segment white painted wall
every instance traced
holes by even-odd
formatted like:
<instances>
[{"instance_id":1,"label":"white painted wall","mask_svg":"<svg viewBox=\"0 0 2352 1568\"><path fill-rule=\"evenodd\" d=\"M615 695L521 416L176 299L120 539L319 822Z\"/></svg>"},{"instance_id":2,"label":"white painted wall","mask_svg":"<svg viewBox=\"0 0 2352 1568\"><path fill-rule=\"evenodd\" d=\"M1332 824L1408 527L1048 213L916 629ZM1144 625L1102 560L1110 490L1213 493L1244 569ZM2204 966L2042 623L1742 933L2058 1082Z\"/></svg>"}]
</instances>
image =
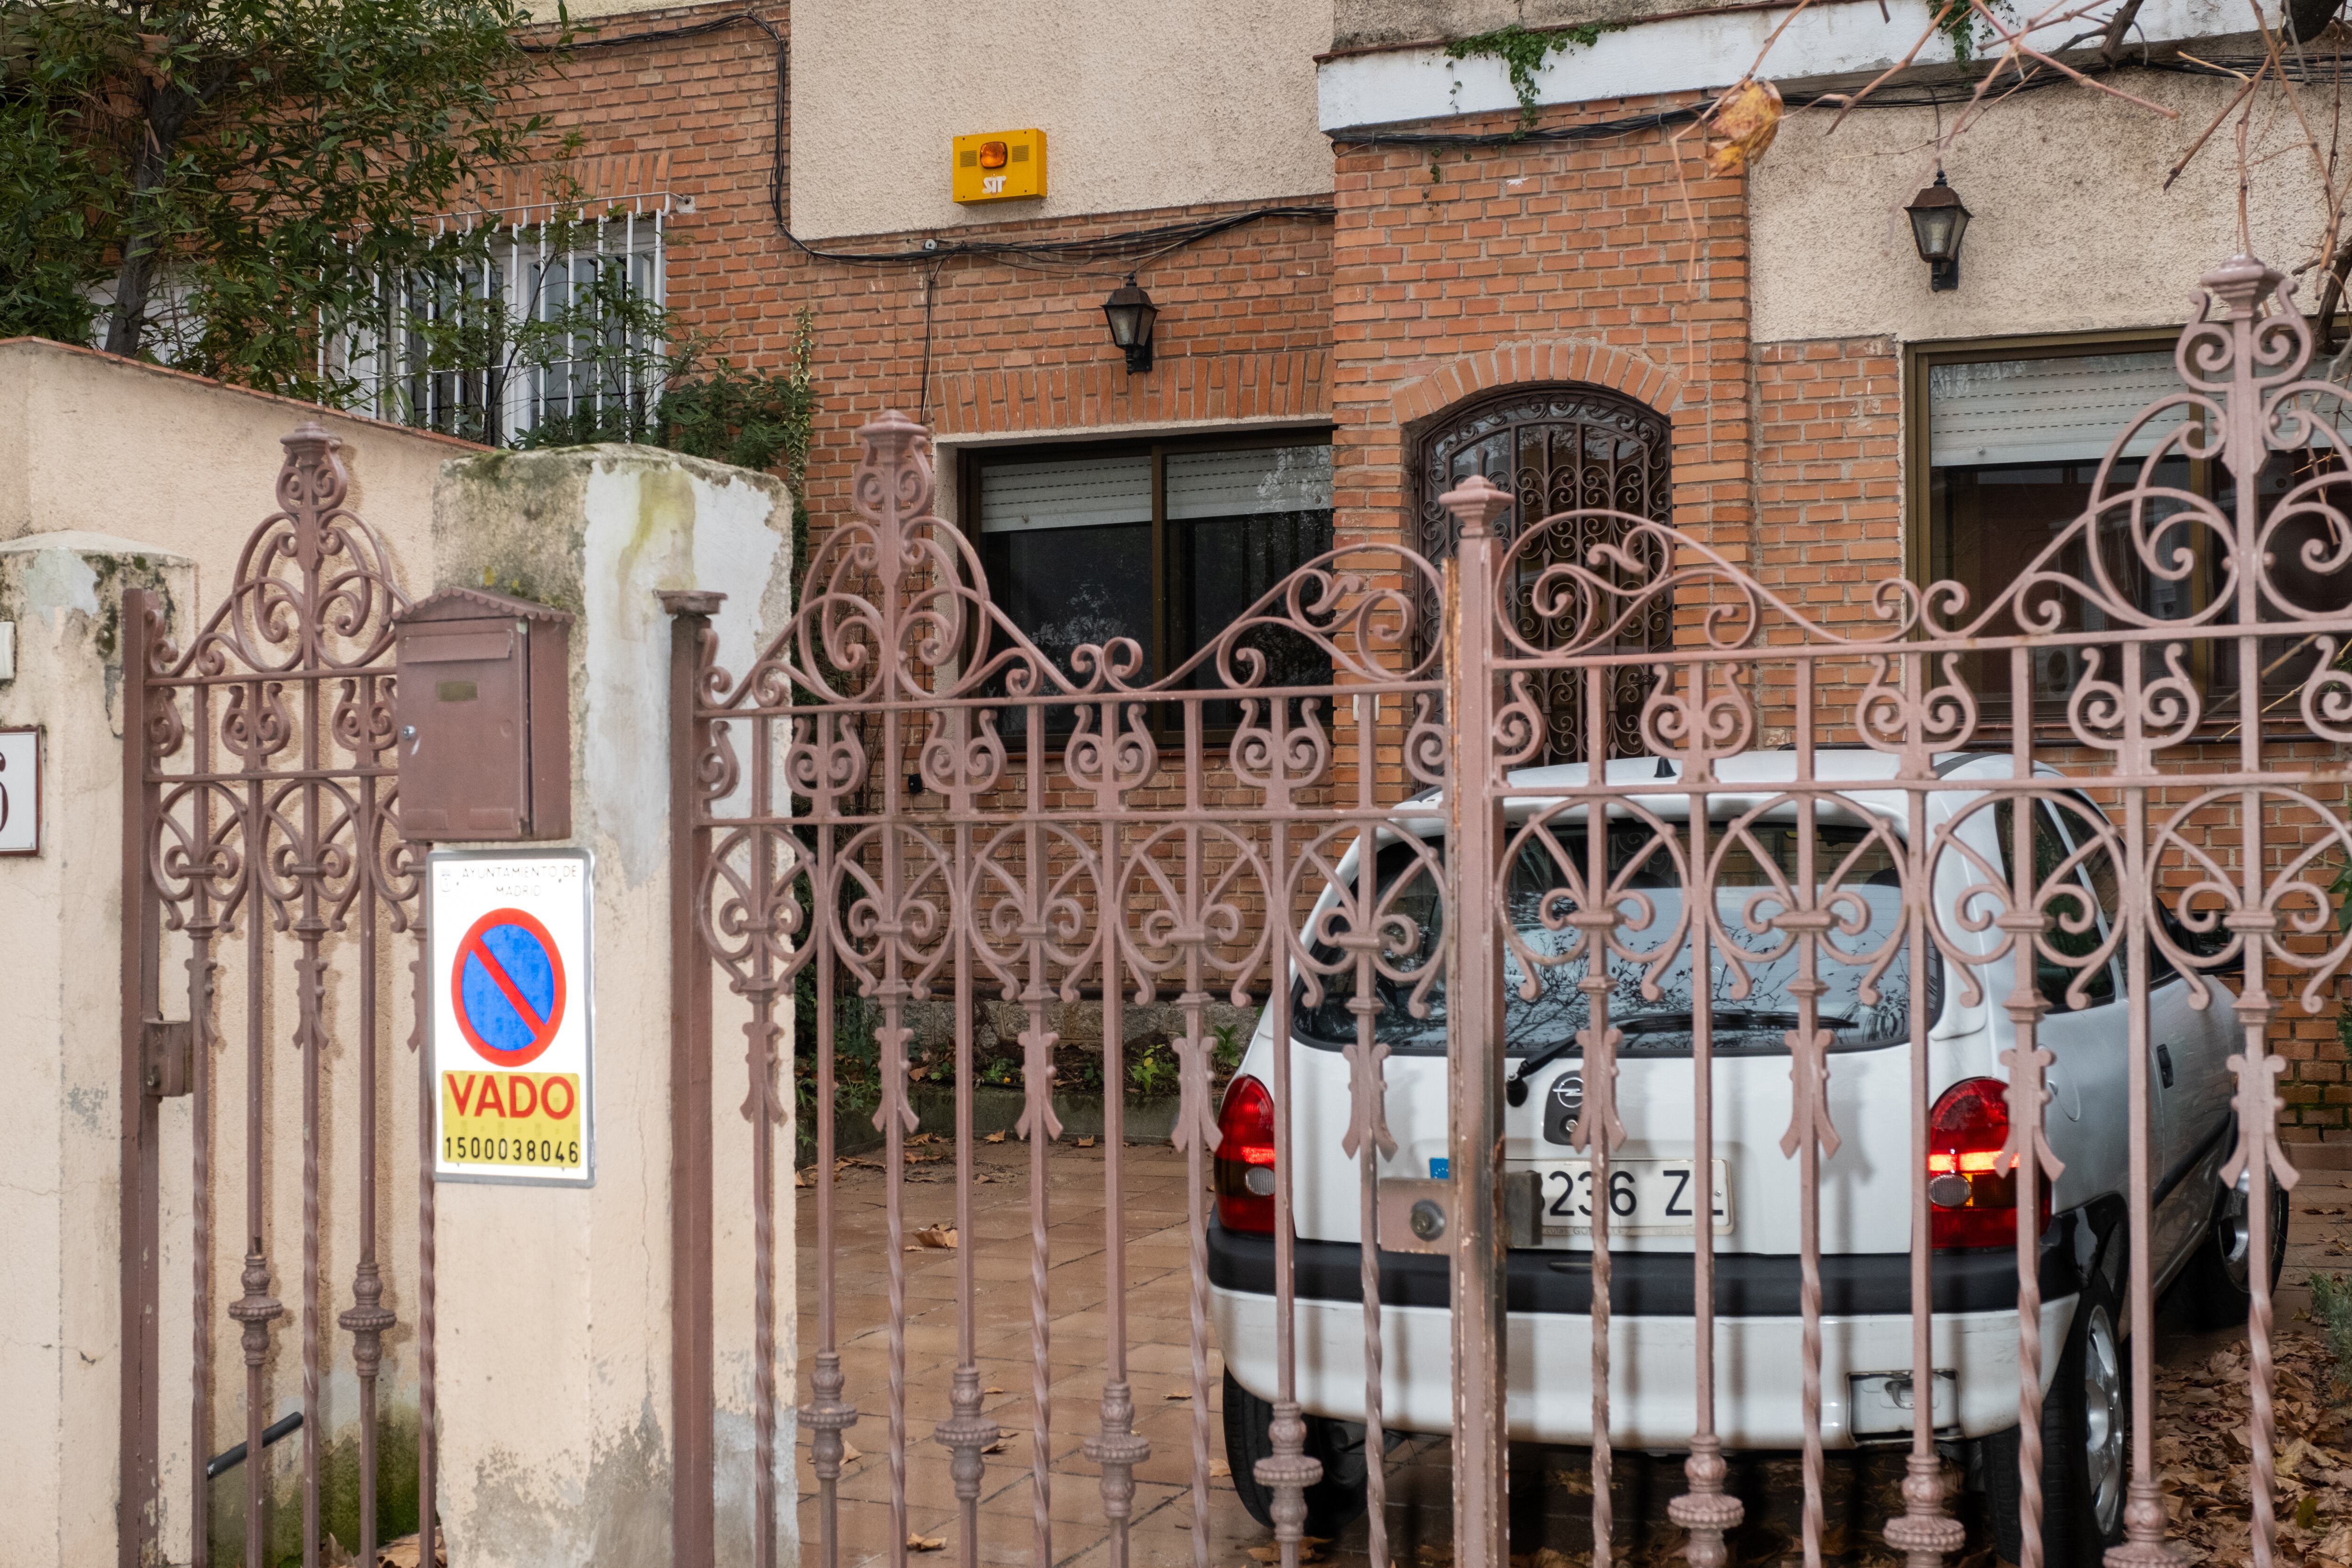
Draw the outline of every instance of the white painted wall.
<instances>
[{"instance_id":1,"label":"white painted wall","mask_svg":"<svg viewBox=\"0 0 2352 1568\"><path fill-rule=\"evenodd\" d=\"M1546 106L1642 95L1722 89L1752 70L1779 82L1883 69L1906 55L1939 7L1924 0L1888 0L1886 18L1875 4L1835 3L1814 5L1790 22L1782 9L1688 16L1636 25L1549 56L1536 76L1537 102ZM1326 132L1517 109L1504 63L1490 57L1452 61L1438 46L1342 55L1321 63L1318 74L1318 123ZM2249 13L2227 0L2146 0L2134 37L2148 42L2208 37L2249 29ZM1948 64L1953 57L1948 41L1937 36L1916 58L1919 65ZM1789 26L1765 57L1765 43L1784 21Z\"/></svg>"}]
</instances>

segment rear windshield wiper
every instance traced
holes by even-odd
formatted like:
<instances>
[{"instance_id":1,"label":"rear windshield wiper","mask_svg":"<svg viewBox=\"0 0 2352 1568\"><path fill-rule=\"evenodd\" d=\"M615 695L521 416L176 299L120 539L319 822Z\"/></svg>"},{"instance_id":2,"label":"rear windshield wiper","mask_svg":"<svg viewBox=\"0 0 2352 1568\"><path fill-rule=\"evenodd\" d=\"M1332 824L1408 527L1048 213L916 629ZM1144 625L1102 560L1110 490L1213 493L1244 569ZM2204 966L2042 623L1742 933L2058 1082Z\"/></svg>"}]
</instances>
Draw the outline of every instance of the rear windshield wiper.
<instances>
[{"instance_id":1,"label":"rear windshield wiper","mask_svg":"<svg viewBox=\"0 0 2352 1568\"><path fill-rule=\"evenodd\" d=\"M1790 1029L1801 1026L1801 1016L1795 1012L1720 1008L1712 1012L1711 1024L1739 1028L1766 1027ZM1617 1026L1627 1035L1688 1032L1694 1028L1696 1016L1691 1011L1645 1012L1617 1022ZM1853 1018L1826 1015L1820 1019L1821 1026L1837 1030L1853 1026Z\"/></svg>"},{"instance_id":2,"label":"rear windshield wiper","mask_svg":"<svg viewBox=\"0 0 2352 1568\"><path fill-rule=\"evenodd\" d=\"M1505 1084L1507 1102L1515 1107L1524 1103L1528 1094L1527 1080L1544 1068L1580 1048L1580 1040L1573 1034L1549 1047L1525 1058ZM1711 1015L1712 1025L1738 1028L1796 1028L1802 1021L1798 1014L1791 1012L1717 1007ZM1618 1028L1627 1036L1689 1032L1695 1028L1696 1015L1689 1011L1643 1012L1615 1022ZM1853 1018L1826 1015L1819 1020L1822 1026L1836 1030L1853 1027Z\"/></svg>"}]
</instances>

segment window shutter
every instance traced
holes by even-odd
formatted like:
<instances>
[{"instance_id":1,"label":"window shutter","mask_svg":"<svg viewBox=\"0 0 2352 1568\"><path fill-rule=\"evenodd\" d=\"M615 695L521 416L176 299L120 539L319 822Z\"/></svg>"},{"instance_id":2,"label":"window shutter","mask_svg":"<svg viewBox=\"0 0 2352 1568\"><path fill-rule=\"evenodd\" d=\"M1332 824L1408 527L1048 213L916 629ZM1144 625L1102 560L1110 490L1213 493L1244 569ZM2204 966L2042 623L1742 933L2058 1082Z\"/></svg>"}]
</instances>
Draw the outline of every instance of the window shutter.
<instances>
[{"instance_id":1,"label":"window shutter","mask_svg":"<svg viewBox=\"0 0 2352 1568\"><path fill-rule=\"evenodd\" d=\"M1938 364L1928 369L1931 463L1937 468L2067 461L2096 461L2140 408L2181 388L2170 353L2153 352ZM2141 430L2126 449L2127 455L2144 456L2182 422L2186 410L2172 413Z\"/></svg>"},{"instance_id":2,"label":"window shutter","mask_svg":"<svg viewBox=\"0 0 2352 1568\"><path fill-rule=\"evenodd\" d=\"M1172 521L1329 510L1332 506L1330 447L1326 444L1228 451L1171 454L1165 460L1168 516Z\"/></svg>"},{"instance_id":3,"label":"window shutter","mask_svg":"<svg viewBox=\"0 0 2352 1568\"><path fill-rule=\"evenodd\" d=\"M1151 463L1149 456L989 465L981 478L980 532L993 533L1146 522L1151 520Z\"/></svg>"}]
</instances>

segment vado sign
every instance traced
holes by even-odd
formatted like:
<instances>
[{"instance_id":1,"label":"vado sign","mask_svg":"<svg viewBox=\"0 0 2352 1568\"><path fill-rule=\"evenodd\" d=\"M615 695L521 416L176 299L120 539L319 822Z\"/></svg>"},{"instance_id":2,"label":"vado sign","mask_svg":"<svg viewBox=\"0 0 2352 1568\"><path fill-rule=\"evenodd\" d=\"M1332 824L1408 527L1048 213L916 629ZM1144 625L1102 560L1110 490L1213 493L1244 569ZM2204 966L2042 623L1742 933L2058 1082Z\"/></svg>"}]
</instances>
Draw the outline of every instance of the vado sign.
<instances>
[{"instance_id":1,"label":"vado sign","mask_svg":"<svg viewBox=\"0 0 2352 1568\"><path fill-rule=\"evenodd\" d=\"M589 968L590 861L583 850L436 852L429 856L434 1078L437 1085L436 1179L586 1184L593 1178Z\"/></svg>"}]
</instances>

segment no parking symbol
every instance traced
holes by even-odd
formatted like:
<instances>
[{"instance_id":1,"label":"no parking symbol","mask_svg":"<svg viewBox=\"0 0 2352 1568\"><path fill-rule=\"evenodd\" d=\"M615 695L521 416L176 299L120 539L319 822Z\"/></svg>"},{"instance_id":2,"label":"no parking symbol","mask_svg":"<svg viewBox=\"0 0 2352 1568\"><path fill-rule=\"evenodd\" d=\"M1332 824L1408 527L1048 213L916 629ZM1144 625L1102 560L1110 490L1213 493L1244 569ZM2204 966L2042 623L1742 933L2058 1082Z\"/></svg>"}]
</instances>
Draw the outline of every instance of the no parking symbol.
<instances>
[{"instance_id":1,"label":"no parking symbol","mask_svg":"<svg viewBox=\"0 0 2352 1568\"><path fill-rule=\"evenodd\" d=\"M437 1105L437 1178L583 1184L593 1178L588 971L589 860L579 851L436 852L431 857L432 962L436 973L433 1042Z\"/></svg>"}]
</instances>

